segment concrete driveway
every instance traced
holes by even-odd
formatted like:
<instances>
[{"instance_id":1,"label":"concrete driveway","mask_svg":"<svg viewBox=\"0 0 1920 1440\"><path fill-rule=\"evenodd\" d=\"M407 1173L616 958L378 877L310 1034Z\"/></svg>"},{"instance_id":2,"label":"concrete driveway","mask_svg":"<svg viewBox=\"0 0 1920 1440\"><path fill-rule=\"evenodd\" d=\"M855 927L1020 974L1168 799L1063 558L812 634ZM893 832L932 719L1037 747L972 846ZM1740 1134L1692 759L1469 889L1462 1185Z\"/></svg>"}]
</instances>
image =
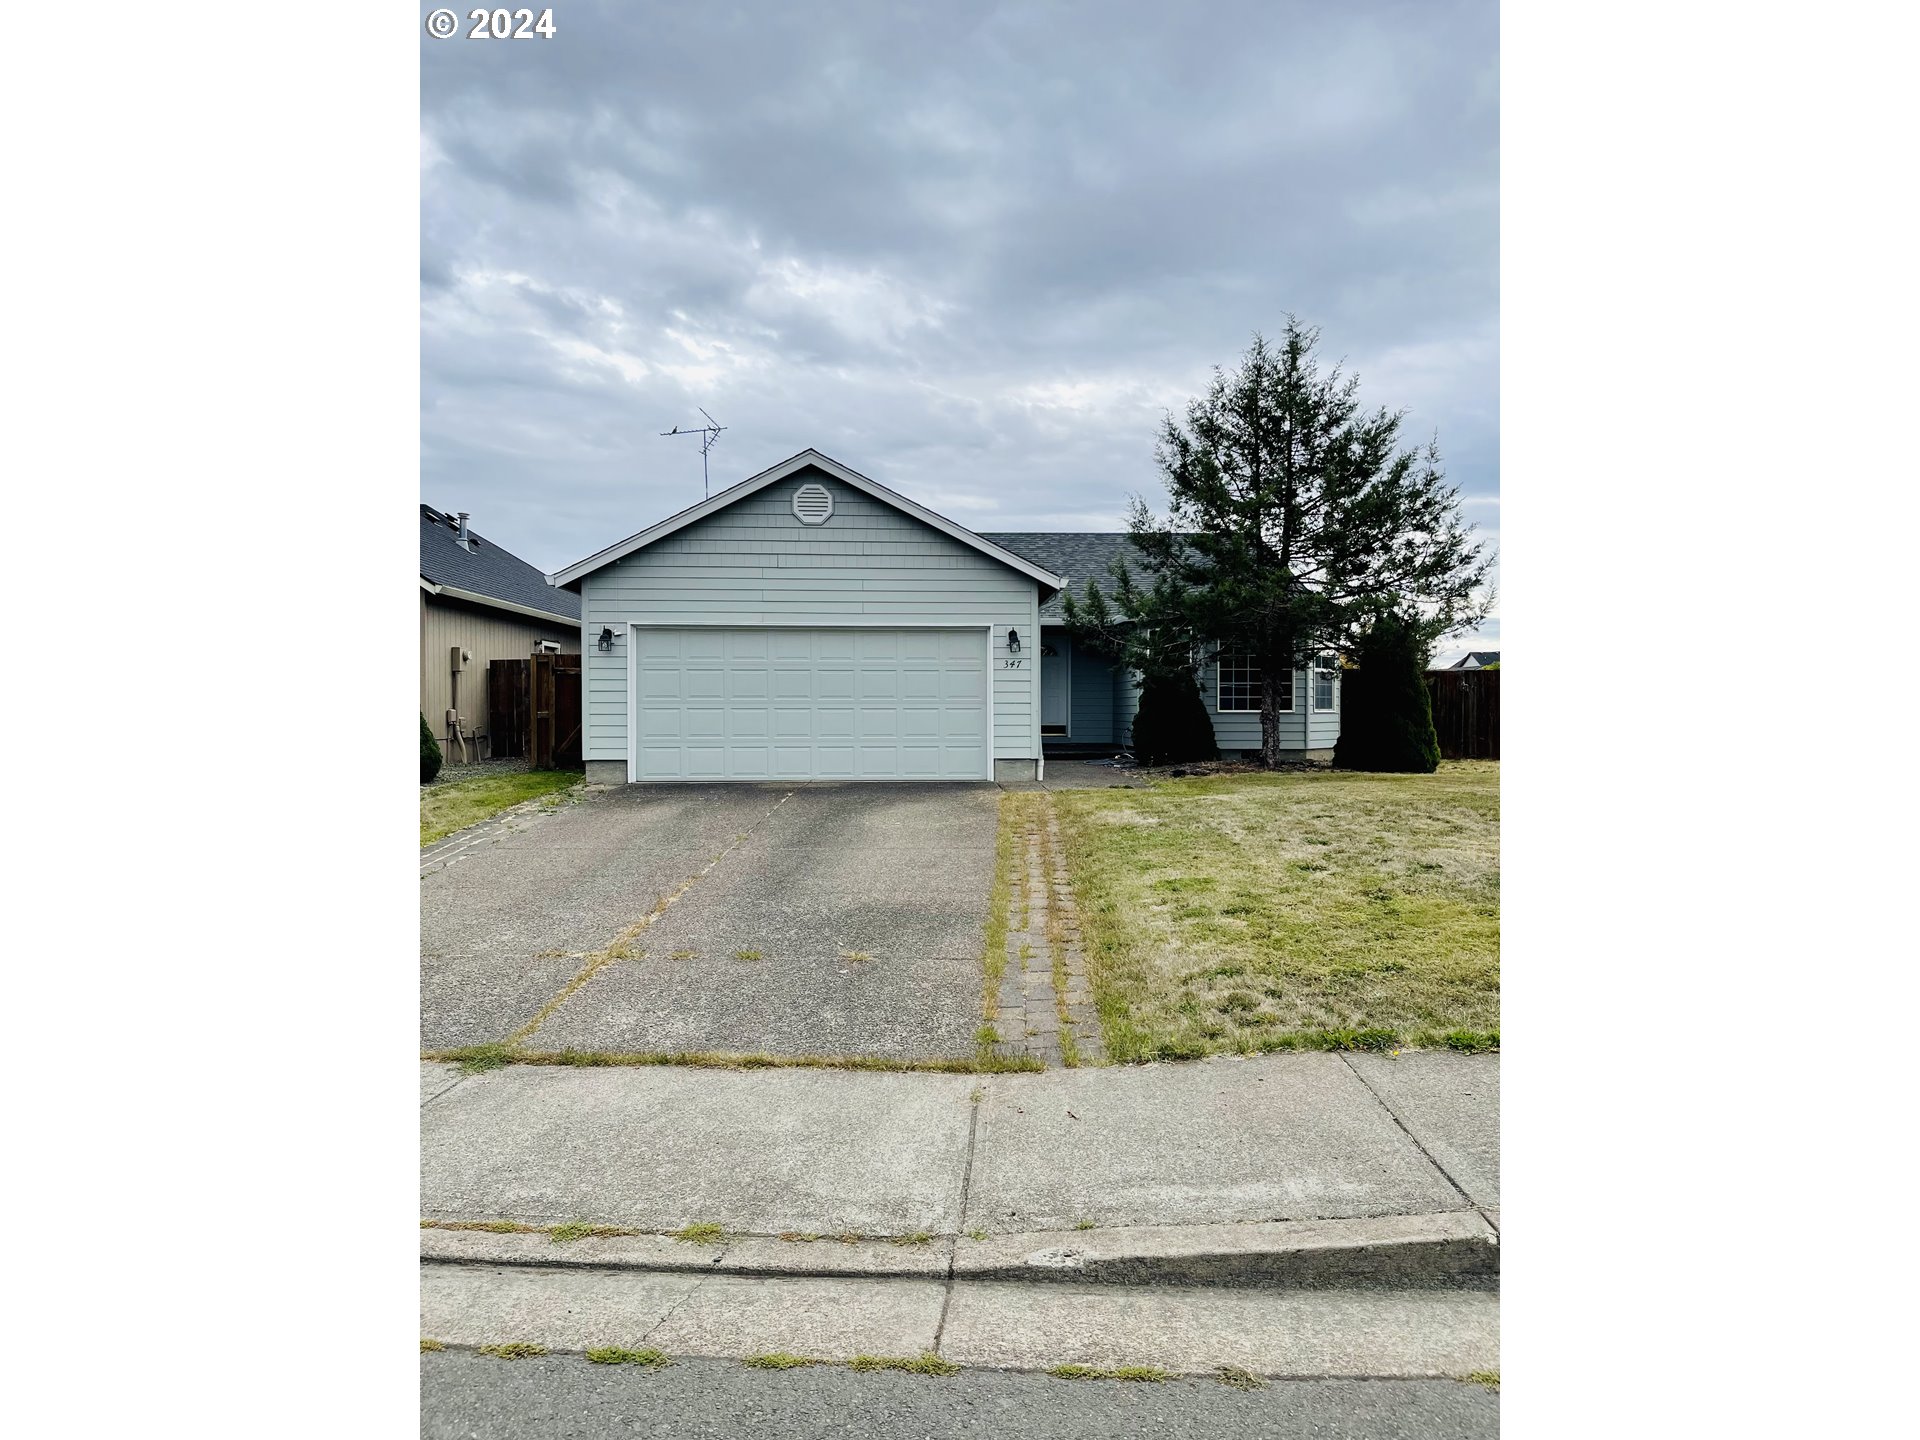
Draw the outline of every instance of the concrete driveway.
<instances>
[{"instance_id":1,"label":"concrete driveway","mask_svg":"<svg viewBox=\"0 0 1920 1440\"><path fill-rule=\"evenodd\" d=\"M705 1050L940 1058L972 1055L982 1011L981 946L995 850L998 789L990 785L736 785L630 786L602 792L476 846L422 879L422 1042L430 1050L520 1037L530 1050L675 1051Z\"/></svg>"}]
</instances>

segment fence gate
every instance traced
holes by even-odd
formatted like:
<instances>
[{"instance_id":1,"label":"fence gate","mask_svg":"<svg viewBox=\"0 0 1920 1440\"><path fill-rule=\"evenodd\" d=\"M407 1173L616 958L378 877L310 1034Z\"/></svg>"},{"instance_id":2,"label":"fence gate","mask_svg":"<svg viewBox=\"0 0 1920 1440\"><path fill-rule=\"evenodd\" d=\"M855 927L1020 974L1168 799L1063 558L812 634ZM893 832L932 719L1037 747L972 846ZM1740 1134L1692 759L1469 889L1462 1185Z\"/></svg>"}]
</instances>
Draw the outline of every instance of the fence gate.
<instances>
[{"instance_id":1,"label":"fence gate","mask_svg":"<svg viewBox=\"0 0 1920 1440\"><path fill-rule=\"evenodd\" d=\"M530 724L530 661L525 659L497 659L489 661L487 669L487 707L490 753L493 758L517 758L525 756Z\"/></svg>"},{"instance_id":2,"label":"fence gate","mask_svg":"<svg viewBox=\"0 0 1920 1440\"><path fill-rule=\"evenodd\" d=\"M530 770L581 768L582 762L582 657L578 654L534 654L530 661L530 737L527 749Z\"/></svg>"},{"instance_id":3,"label":"fence gate","mask_svg":"<svg viewBox=\"0 0 1920 1440\"><path fill-rule=\"evenodd\" d=\"M1443 671L1427 672L1435 730L1443 756L1448 759L1499 759L1499 712L1500 670Z\"/></svg>"}]
</instances>

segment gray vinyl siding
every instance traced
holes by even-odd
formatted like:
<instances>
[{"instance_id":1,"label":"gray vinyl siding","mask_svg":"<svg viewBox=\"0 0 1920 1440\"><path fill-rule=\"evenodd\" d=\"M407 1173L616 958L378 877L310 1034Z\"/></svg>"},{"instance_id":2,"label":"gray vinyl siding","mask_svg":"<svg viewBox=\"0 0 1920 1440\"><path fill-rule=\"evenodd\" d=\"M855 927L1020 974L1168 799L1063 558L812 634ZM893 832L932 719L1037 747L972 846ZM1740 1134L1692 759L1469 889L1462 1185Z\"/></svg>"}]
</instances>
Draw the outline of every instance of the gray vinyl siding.
<instances>
[{"instance_id":1,"label":"gray vinyl siding","mask_svg":"<svg viewBox=\"0 0 1920 1440\"><path fill-rule=\"evenodd\" d=\"M1308 710L1311 698L1309 671L1302 669L1292 671L1294 709L1279 715L1281 747L1291 749L1331 748L1338 738L1341 683L1336 676L1333 710L1314 713ZM1262 742L1260 714L1256 711L1221 713L1216 707L1217 667L1209 662L1200 673L1201 691L1215 729L1216 743L1221 750L1260 750Z\"/></svg>"},{"instance_id":2,"label":"gray vinyl siding","mask_svg":"<svg viewBox=\"0 0 1920 1440\"><path fill-rule=\"evenodd\" d=\"M1007 630L1018 629L1026 646L1039 639L1039 586L1031 578L822 473L809 471L784 479L583 578L583 618L589 640L584 657L585 757L624 762L628 757L628 625L920 625L991 626L994 759L1026 759L1039 755L1037 666L1005 670ZM824 484L834 497L833 517L822 526L803 526L790 510L793 491L807 481ZM592 641L608 625L616 632L613 652L603 654Z\"/></svg>"},{"instance_id":3,"label":"gray vinyl siding","mask_svg":"<svg viewBox=\"0 0 1920 1440\"><path fill-rule=\"evenodd\" d=\"M1293 674L1295 709L1281 714L1280 742L1284 748L1330 749L1338 740L1342 684L1336 677L1334 710L1310 714L1306 708L1310 699L1305 670ZM1259 712L1219 713L1215 703L1216 675L1214 664L1203 665L1199 678L1202 695L1214 727L1216 744L1223 751L1261 749L1261 729ZM1115 674L1116 714L1123 741L1130 740L1130 725L1139 705L1139 689L1133 678L1122 671Z\"/></svg>"}]
</instances>

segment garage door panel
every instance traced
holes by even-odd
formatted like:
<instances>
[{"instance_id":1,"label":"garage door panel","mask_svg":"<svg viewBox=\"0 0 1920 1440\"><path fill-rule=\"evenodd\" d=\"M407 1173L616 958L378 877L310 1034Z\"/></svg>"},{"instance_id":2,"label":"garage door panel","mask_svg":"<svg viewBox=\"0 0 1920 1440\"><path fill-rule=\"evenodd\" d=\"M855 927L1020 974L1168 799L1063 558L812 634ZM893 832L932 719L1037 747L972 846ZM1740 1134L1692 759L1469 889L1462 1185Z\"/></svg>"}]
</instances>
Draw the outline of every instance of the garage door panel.
<instances>
[{"instance_id":1,"label":"garage door panel","mask_svg":"<svg viewBox=\"0 0 1920 1440\"><path fill-rule=\"evenodd\" d=\"M772 676L771 695L776 700L806 700L812 697L813 671L803 668L788 668L784 667L775 669Z\"/></svg>"},{"instance_id":2,"label":"garage door panel","mask_svg":"<svg viewBox=\"0 0 1920 1440\"><path fill-rule=\"evenodd\" d=\"M636 731L639 779L721 780L846 779L979 779L986 773L989 724L985 637L981 630L771 627L643 628L635 636L636 689L641 710Z\"/></svg>"},{"instance_id":3,"label":"garage door panel","mask_svg":"<svg viewBox=\"0 0 1920 1440\"><path fill-rule=\"evenodd\" d=\"M813 732L813 712L810 708L787 707L777 707L773 710L772 735L777 740L811 740Z\"/></svg>"},{"instance_id":4,"label":"garage door panel","mask_svg":"<svg viewBox=\"0 0 1920 1440\"><path fill-rule=\"evenodd\" d=\"M771 632L770 654L775 660L794 660L810 662L815 658L811 631L777 630Z\"/></svg>"}]
</instances>

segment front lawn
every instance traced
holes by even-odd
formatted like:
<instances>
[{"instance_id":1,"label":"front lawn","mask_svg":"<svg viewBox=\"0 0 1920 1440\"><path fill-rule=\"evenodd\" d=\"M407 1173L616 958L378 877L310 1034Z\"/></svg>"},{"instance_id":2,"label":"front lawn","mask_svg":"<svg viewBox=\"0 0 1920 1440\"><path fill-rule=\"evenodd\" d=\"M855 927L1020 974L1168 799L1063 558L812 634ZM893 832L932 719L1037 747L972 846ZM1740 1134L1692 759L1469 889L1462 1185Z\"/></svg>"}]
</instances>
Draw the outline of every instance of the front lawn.
<instances>
[{"instance_id":1,"label":"front lawn","mask_svg":"<svg viewBox=\"0 0 1920 1440\"><path fill-rule=\"evenodd\" d=\"M425 846L456 831L471 826L508 807L537 797L562 791L581 780L580 771L510 771L504 774L479 776L420 788L421 846Z\"/></svg>"},{"instance_id":2,"label":"front lawn","mask_svg":"<svg viewBox=\"0 0 1920 1440\"><path fill-rule=\"evenodd\" d=\"M1382 775L1335 772L1231 775L1162 782L1151 788L1054 791L1070 873L1087 936L1091 977L1111 1059L1123 1061L1295 1048L1449 1044L1473 1049L1496 1041L1498 1029L1498 762L1448 762L1434 775Z\"/></svg>"}]
</instances>

